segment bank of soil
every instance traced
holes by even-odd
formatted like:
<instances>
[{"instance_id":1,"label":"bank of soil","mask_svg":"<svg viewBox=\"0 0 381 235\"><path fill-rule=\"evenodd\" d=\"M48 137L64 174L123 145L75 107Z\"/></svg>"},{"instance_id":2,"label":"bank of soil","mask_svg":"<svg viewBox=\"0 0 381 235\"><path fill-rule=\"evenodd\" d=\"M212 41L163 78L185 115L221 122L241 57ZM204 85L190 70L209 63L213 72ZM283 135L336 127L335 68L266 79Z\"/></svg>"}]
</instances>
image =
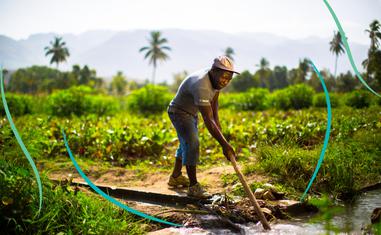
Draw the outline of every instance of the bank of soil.
<instances>
[{"instance_id":1,"label":"bank of soil","mask_svg":"<svg viewBox=\"0 0 381 235\"><path fill-rule=\"evenodd\" d=\"M228 174L235 174L233 167L229 165L212 167L208 169L202 169L198 170L198 179L207 189L212 194L219 194L213 204L203 205L189 205L178 207L159 205L129 201L124 202L129 206L140 211L172 222L186 225L192 227L199 227L206 228L211 227L215 228L219 226L226 228L233 225L220 219L227 218L232 222L237 223L255 222L259 220L255 215L254 209L247 198L238 201L228 197L225 197L225 193L229 194L232 190L232 185L225 186L221 176ZM93 183L101 185L107 185L113 187L124 187L134 190L171 195L186 195L186 188L169 188L167 183L170 171L158 171L154 169L147 174L136 174L134 171L119 167L113 167L106 170L96 165L88 167L85 173ZM280 208L286 207L289 202L271 202L262 200L258 200L260 205L267 208L264 209L266 217L270 220L277 218L285 218L285 214L281 212ZM74 170L57 169L48 172L48 178L61 181L71 179L76 182L85 182ZM270 178L266 176L258 174L251 174L246 176L248 182L260 182L264 183L271 182ZM156 224L150 224L150 230L155 230L160 229L160 225ZM203 219L208 215L213 215L216 220L207 220ZM90 193L92 192L88 189L80 187L80 190ZM218 219L215 214L224 215Z\"/></svg>"},{"instance_id":2,"label":"bank of soil","mask_svg":"<svg viewBox=\"0 0 381 235\"><path fill-rule=\"evenodd\" d=\"M171 171L159 171L155 168L150 172L144 175L136 174L132 171L121 167L113 167L106 170L97 165L89 166L85 173L93 183L98 184L120 187L125 187L138 190L146 190L159 193L168 194L173 194L182 192L186 192L186 189L169 189L167 183ZM227 174L235 174L233 167L229 165L213 167L208 169L198 170L197 175L199 182L207 188L208 192L213 193L211 194L218 193L231 192L232 188L232 184L224 187L224 183L221 179L221 176ZM47 172L49 179L62 180L71 178L77 182L85 182L73 167L69 169L58 169ZM255 174L251 174L246 176L249 183L252 182L269 182L270 178L264 175ZM184 169L183 170L183 174L185 174Z\"/></svg>"}]
</instances>

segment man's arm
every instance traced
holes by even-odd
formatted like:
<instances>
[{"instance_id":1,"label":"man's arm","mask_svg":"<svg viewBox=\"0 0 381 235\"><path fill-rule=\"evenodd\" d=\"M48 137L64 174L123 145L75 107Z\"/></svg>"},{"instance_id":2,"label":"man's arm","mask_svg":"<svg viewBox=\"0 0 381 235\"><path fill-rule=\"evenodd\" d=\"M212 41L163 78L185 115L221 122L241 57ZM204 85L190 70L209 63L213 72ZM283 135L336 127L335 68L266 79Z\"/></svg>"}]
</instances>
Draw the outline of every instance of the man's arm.
<instances>
[{"instance_id":1,"label":"man's arm","mask_svg":"<svg viewBox=\"0 0 381 235\"><path fill-rule=\"evenodd\" d=\"M230 161L230 157L235 157L235 153L233 148L232 147L227 141L218 127L214 117L213 116L213 111L212 107L210 105L206 106L199 106L200 114L201 112L205 125L210 133L219 143L222 146L225 157Z\"/></svg>"},{"instance_id":2,"label":"man's arm","mask_svg":"<svg viewBox=\"0 0 381 235\"><path fill-rule=\"evenodd\" d=\"M219 92L218 90L213 98L212 103L213 116L217 126L218 126L218 127L221 132L221 127L219 119L218 110L218 102Z\"/></svg>"}]
</instances>

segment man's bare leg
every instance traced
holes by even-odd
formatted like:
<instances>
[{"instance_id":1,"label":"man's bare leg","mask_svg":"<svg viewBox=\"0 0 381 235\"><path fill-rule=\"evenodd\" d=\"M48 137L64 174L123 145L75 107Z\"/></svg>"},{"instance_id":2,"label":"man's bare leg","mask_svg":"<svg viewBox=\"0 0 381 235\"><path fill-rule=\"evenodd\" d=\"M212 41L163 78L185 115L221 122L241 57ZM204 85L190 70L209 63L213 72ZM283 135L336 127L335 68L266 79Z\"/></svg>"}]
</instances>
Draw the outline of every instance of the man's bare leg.
<instances>
[{"instance_id":1,"label":"man's bare leg","mask_svg":"<svg viewBox=\"0 0 381 235\"><path fill-rule=\"evenodd\" d=\"M172 174L173 177L176 178L181 175L182 163L182 159L177 157L176 158L176 159L174 167Z\"/></svg>"},{"instance_id":2,"label":"man's bare leg","mask_svg":"<svg viewBox=\"0 0 381 235\"><path fill-rule=\"evenodd\" d=\"M190 186L194 186L193 185L197 184L196 170L196 166L186 166L186 168L188 176L190 183L189 187Z\"/></svg>"}]
</instances>

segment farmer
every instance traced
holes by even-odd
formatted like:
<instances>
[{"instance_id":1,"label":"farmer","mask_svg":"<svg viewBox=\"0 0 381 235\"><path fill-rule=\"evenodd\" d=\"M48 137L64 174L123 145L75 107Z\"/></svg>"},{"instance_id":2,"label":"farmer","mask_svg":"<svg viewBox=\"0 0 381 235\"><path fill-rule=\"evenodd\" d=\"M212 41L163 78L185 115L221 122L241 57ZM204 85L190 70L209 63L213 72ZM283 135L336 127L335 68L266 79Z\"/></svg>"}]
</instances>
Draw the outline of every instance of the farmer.
<instances>
[{"instance_id":1,"label":"farmer","mask_svg":"<svg viewBox=\"0 0 381 235\"><path fill-rule=\"evenodd\" d=\"M235 151L222 134L218 113L218 99L220 90L229 84L232 78L234 73L240 74L234 70L232 60L225 56L220 56L215 58L212 67L193 74L187 77L181 84L174 99L170 103L168 109L168 113L172 123L176 130L180 144L176 152L176 159L173 171L167 184L172 187L185 186L189 186L187 194L190 196L200 198L206 198L210 196L197 181L196 172L196 166L199 162L199 144L197 123L198 119L197 115L199 110L203 118L205 125L212 136L218 141L222 148L224 156L230 161L230 158L235 156ZM185 164L189 179L182 175L181 169Z\"/></svg>"}]
</instances>

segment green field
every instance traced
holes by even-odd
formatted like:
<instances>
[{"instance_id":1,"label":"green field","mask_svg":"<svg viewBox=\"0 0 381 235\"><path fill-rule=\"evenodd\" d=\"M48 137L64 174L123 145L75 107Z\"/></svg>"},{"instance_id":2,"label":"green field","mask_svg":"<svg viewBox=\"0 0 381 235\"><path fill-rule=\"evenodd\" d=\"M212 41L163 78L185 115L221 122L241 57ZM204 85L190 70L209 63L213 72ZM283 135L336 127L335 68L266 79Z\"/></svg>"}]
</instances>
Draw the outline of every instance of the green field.
<instances>
[{"instance_id":1,"label":"green field","mask_svg":"<svg viewBox=\"0 0 381 235\"><path fill-rule=\"evenodd\" d=\"M154 171L170 172L173 164L173 157L178 144L176 133L165 111L157 110L150 114L134 109L127 99L89 94L84 98L72 102L84 102L81 116L63 112L63 108L59 107L62 112L54 114L48 100L59 98L51 96L47 97L17 96L10 98L24 104L24 112L15 112L17 106L9 102L11 113L15 113L14 121L31 155L42 169L44 186L44 203L43 218L30 219L36 211L38 196L34 176L14 137L7 119L3 116L0 121L1 169L1 181L2 209L9 214L10 226L18 231L35 231L60 232L63 224L67 224L64 231L69 233L113 231L113 232L130 230L140 234L150 228L136 218L96 197L74 192L66 187L53 187L44 173L54 169L74 169L64 146L61 128L65 129L71 149L85 171L92 165L99 165L104 171L115 166L122 167L127 171L133 171L137 175L147 177ZM261 174L270 177L275 185L288 193L288 197L298 199L305 188L314 170L322 148L327 122L327 116L325 107L315 107L312 96L309 107L299 110L292 109L282 110L267 107L262 110L247 110L245 105L235 105L243 99L233 94L222 94L221 105L220 116L223 133L238 153L238 160L246 175ZM337 95L339 105L332 109L332 124L330 140L323 164L310 192L310 195L329 194L336 197L352 197L361 187L381 181L381 107L373 100L368 107L357 109L344 104L345 95ZM212 138L200 119L199 132L201 147L200 170L227 164L218 143ZM222 177L227 186L239 181L236 176L227 174ZM237 186L232 193L243 196L243 189ZM98 210L104 211L104 220L96 215ZM107 111L101 108L105 103L107 107L115 107ZM251 188L259 187L262 182L254 183ZM77 225L89 221L88 227Z\"/></svg>"}]
</instances>

